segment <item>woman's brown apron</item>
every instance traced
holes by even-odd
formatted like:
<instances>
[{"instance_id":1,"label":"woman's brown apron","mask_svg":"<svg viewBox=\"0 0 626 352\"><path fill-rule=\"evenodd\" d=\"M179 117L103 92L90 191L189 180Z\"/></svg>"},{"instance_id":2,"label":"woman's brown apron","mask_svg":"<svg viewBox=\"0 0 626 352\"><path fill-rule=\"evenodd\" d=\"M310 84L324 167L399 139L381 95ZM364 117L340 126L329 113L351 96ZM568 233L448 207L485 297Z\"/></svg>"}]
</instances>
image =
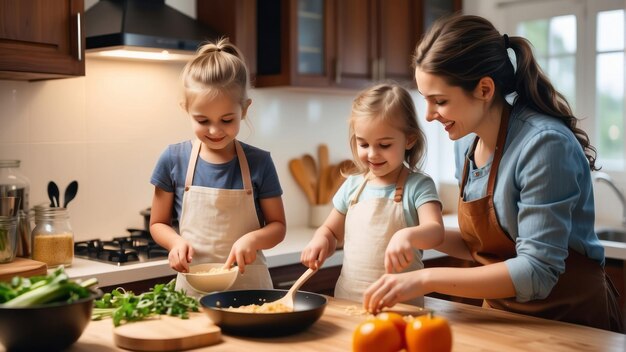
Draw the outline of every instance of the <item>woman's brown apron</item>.
<instances>
[{"instance_id":1,"label":"woman's brown apron","mask_svg":"<svg viewBox=\"0 0 626 352\"><path fill-rule=\"evenodd\" d=\"M617 299L619 294L599 263L571 249L565 262L566 268L549 295L545 298L521 303L512 298L486 300L484 305L507 311L545 318L590 326L613 331L622 332L622 321ZM502 156L506 138L509 114L508 109L504 109L497 140L497 145L489 175L486 197L471 201L463 201L464 188L468 177L468 159L465 160L459 200L458 213L461 235L476 262L484 265L500 262L516 256L515 243L500 226L494 205L493 197L498 168ZM471 148L474 150L478 140L477 136Z\"/></svg>"}]
</instances>

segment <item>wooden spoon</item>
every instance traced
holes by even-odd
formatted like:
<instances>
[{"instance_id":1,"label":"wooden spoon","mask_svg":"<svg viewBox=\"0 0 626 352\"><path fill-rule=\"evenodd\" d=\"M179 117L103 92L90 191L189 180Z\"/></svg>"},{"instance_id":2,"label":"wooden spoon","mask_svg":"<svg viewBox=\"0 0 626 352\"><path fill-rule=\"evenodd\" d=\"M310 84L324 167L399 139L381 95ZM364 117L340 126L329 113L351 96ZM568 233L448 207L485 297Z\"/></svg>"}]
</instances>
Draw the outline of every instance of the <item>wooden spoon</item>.
<instances>
[{"instance_id":1,"label":"wooden spoon","mask_svg":"<svg viewBox=\"0 0 626 352\"><path fill-rule=\"evenodd\" d=\"M308 268L297 280L289 290L286 295L279 299L271 303L282 304L287 307L292 311L294 310L294 298L297 291L311 276L317 272L317 269Z\"/></svg>"},{"instance_id":2,"label":"wooden spoon","mask_svg":"<svg viewBox=\"0 0 626 352\"><path fill-rule=\"evenodd\" d=\"M302 156L302 161L306 171L307 175L314 190L316 190L318 186L318 173L316 164L314 159L310 154L306 154ZM319 201L319 197L317 200Z\"/></svg>"},{"instance_id":3,"label":"wooden spoon","mask_svg":"<svg viewBox=\"0 0 626 352\"><path fill-rule=\"evenodd\" d=\"M318 147L319 171L317 190L317 194L318 204L324 204L328 201L327 196L329 186L328 182L329 168L329 154L327 145L321 143Z\"/></svg>"},{"instance_id":4,"label":"wooden spoon","mask_svg":"<svg viewBox=\"0 0 626 352\"><path fill-rule=\"evenodd\" d=\"M316 200L315 189L311 184L309 179L304 165L301 159L293 159L289 161L289 168L294 178L305 194L310 204L316 204Z\"/></svg>"}]
</instances>

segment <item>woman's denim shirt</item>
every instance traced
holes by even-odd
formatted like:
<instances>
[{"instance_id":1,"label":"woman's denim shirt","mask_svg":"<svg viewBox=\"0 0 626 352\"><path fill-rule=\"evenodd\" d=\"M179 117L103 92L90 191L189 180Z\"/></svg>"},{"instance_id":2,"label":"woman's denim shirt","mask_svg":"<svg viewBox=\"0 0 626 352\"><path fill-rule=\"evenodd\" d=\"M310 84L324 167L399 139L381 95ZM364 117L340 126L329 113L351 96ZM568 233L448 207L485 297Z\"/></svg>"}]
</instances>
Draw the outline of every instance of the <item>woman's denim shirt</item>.
<instances>
[{"instance_id":1,"label":"woman's denim shirt","mask_svg":"<svg viewBox=\"0 0 626 352\"><path fill-rule=\"evenodd\" d=\"M572 132L557 118L544 115L516 103L511 112L504 151L498 170L494 194L494 203L498 221L503 229L515 243L517 256L505 261L515 287L517 302L546 298L565 269L565 260L570 248L604 265L604 250L594 231L594 203L592 183L589 165L582 148ZM471 167L464 195L465 200L473 200L485 196L491 161L481 169ZM460 184L464 162L475 136L471 134L455 142L456 177Z\"/></svg>"}]
</instances>

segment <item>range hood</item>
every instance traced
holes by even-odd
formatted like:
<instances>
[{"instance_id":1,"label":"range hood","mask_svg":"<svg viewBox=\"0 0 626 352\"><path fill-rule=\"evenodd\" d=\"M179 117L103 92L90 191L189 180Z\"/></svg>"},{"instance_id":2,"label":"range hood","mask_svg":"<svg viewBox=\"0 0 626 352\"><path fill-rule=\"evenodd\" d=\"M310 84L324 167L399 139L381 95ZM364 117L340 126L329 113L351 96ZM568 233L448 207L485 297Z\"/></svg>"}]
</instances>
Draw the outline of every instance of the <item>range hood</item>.
<instances>
[{"instance_id":1,"label":"range hood","mask_svg":"<svg viewBox=\"0 0 626 352\"><path fill-rule=\"evenodd\" d=\"M215 31L181 12L165 4L165 0L101 0L85 12L86 52L88 56L118 57L134 59L147 59L177 61L186 61L192 56L199 45L208 40L214 40L219 36Z\"/></svg>"}]
</instances>

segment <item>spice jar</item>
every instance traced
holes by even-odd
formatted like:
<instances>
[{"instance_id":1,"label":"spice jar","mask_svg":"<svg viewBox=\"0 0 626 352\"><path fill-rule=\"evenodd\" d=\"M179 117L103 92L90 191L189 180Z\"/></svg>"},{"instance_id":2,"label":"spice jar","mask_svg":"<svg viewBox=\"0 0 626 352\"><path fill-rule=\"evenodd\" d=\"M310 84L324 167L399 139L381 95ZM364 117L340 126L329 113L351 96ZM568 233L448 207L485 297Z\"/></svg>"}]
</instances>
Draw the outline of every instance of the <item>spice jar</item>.
<instances>
[{"instance_id":1,"label":"spice jar","mask_svg":"<svg viewBox=\"0 0 626 352\"><path fill-rule=\"evenodd\" d=\"M30 225L30 221L28 217L29 207L29 194L30 182L28 178L21 173L19 169L20 165L20 160L0 160L0 197L15 197L19 198L20 209L18 216L16 252L17 256L30 257L31 247L30 238L31 234Z\"/></svg>"},{"instance_id":2,"label":"spice jar","mask_svg":"<svg viewBox=\"0 0 626 352\"><path fill-rule=\"evenodd\" d=\"M32 259L46 263L49 269L60 265L71 266L74 254L74 236L69 219L69 214L66 208L51 207L39 205L35 207L35 226L32 232Z\"/></svg>"}]
</instances>

